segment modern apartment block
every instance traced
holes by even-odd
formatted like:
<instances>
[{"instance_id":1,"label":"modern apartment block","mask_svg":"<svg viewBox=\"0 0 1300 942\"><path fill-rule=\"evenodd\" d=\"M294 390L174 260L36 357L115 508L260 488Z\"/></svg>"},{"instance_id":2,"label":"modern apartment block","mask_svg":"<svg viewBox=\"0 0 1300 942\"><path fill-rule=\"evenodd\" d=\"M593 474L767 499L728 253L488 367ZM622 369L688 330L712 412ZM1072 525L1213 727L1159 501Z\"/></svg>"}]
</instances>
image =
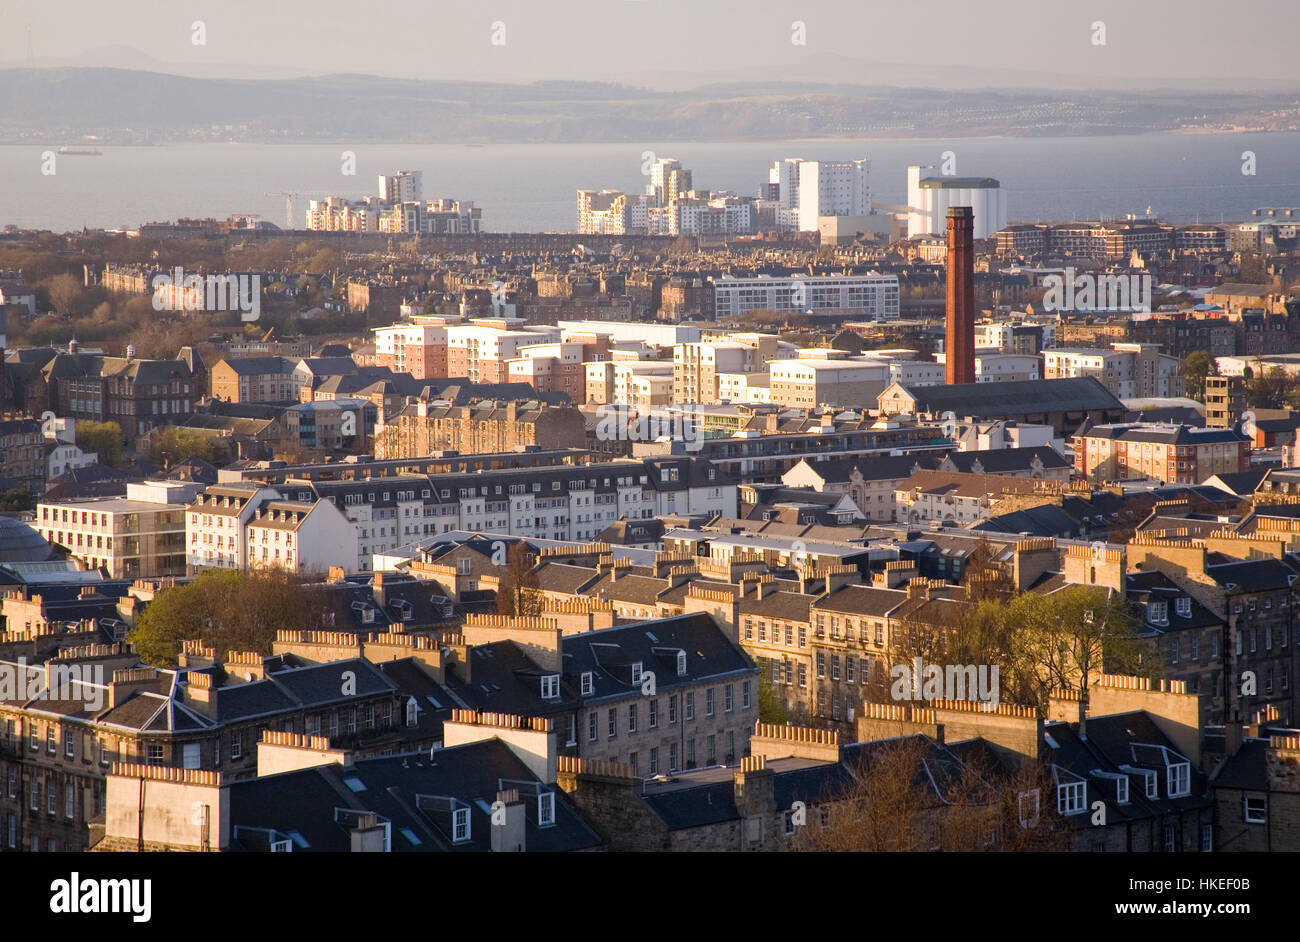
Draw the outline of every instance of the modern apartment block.
<instances>
[{"instance_id":1,"label":"modern apartment block","mask_svg":"<svg viewBox=\"0 0 1300 942\"><path fill-rule=\"evenodd\" d=\"M829 216L867 216L871 211L870 161L864 159L845 161L803 161L799 164L798 191L798 218L800 231L818 231L818 218Z\"/></svg>"},{"instance_id":2,"label":"modern apartment block","mask_svg":"<svg viewBox=\"0 0 1300 942\"><path fill-rule=\"evenodd\" d=\"M1125 399L1176 397L1183 395L1184 387L1178 358L1161 353L1159 344L1135 343L1114 343L1111 350L1097 349L1051 349L1043 351L1043 379L1054 379L1093 376L1118 398Z\"/></svg>"},{"instance_id":3,"label":"modern apartment block","mask_svg":"<svg viewBox=\"0 0 1300 942\"><path fill-rule=\"evenodd\" d=\"M725 277L714 278L715 312L719 319L743 314L756 308L779 313L827 312L833 311L874 320L896 320L900 317L898 277L893 275L872 274L859 276L833 276L776 278L761 276L749 278Z\"/></svg>"},{"instance_id":4,"label":"modern apartment block","mask_svg":"<svg viewBox=\"0 0 1300 942\"><path fill-rule=\"evenodd\" d=\"M186 575L185 542L185 507L203 485L176 481L147 481L142 483L128 483L125 498L101 498L37 504L35 524L42 536L53 545L63 547L71 557L83 561L88 567L103 569L110 579L131 579Z\"/></svg>"},{"instance_id":5,"label":"modern apartment block","mask_svg":"<svg viewBox=\"0 0 1300 942\"><path fill-rule=\"evenodd\" d=\"M502 318L447 327L447 375L451 377L466 377L474 382L489 383L510 382L508 362L523 355L522 349L532 345L553 343L562 339L558 328L536 327L524 329L522 320Z\"/></svg>"},{"instance_id":6,"label":"modern apartment block","mask_svg":"<svg viewBox=\"0 0 1300 942\"><path fill-rule=\"evenodd\" d=\"M1090 481L1113 481L1131 479L1153 479L1168 483L1195 485L1216 474L1233 474L1250 470L1251 439L1235 429L1202 428L1154 423L1095 425L1085 424L1072 436L1076 471Z\"/></svg>"},{"instance_id":7,"label":"modern apartment block","mask_svg":"<svg viewBox=\"0 0 1300 942\"><path fill-rule=\"evenodd\" d=\"M415 379L441 378L449 376L447 354L447 323L459 322L459 318L446 319L415 316L410 323L401 323L373 329L375 340L375 361L377 365L386 366L393 371L410 373Z\"/></svg>"},{"instance_id":8,"label":"modern apartment block","mask_svg":"<svg viewBox=\"0 0 1300 942\"><path fill-rule=\"evenodd\" d=\"M770 365L770 401L774 404L803 408L813 408L825 405L849 407L874 401L890 383L890 364L886 361L864 358L828 358L808 357L804 358L773 361Z\"/></svg>"}]
</instances>

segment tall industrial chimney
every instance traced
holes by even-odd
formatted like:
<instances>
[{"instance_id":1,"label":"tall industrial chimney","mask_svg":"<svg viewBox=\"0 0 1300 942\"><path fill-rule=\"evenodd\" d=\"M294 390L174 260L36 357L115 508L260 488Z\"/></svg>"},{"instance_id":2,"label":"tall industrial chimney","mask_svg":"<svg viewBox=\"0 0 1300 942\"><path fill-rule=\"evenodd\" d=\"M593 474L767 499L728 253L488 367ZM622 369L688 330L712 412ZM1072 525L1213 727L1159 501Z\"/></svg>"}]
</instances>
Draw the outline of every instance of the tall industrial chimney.
<instances>
[{"instance_id":1,"label":"tall industrial chimney","mask_svg":"<svg viewBox=\"0 0 1300 942\"><path fill-rule=\"evenodd\" d=\"M950 385L976 382L974 359L974 274L973 207L949 207L947 214L947 257L946 268L947 290L946 319L946 383Z\"/></svg>"}]
</instances>

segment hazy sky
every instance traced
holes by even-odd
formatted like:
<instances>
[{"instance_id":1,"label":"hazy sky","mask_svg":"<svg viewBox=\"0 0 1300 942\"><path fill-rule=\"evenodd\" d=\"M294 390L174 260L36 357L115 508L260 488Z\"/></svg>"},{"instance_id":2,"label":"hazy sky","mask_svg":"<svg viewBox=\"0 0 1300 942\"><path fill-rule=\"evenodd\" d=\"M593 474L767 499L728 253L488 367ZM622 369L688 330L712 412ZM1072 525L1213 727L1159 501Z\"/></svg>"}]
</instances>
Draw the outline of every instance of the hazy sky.
<instances>
[{"instance_id":1,"label":"hazy sky","mask_svg":"<svg viewBox=\"0 0 1300 942\"><path fill-rule=\"evenodd\" d=\"M772 0L192 0L6 0L0 31L10 39L3 57L11 65L26 58L24 28L30 25L36 64L132 64L126 51L102 52L104 46L130 46L154 60L202 72L214 65L239 65L316 74L345 71L428 77L626 79L674 72L766 74L775 79L794 67L804 79L836 56L930 68L941 66L1141 78L1205 76L1210 80L1246 77L1300 82L1294 46L1300 27L1299 0ZM808 42L802 47L790 43L792 21L805 22ZM191 44L191 22L206 23L207 46ZM505 46L490 44L492 22L505 22ZM1093 21L1105 22L1106 46L1091 43Z\"/></svg>"}]
</instances>

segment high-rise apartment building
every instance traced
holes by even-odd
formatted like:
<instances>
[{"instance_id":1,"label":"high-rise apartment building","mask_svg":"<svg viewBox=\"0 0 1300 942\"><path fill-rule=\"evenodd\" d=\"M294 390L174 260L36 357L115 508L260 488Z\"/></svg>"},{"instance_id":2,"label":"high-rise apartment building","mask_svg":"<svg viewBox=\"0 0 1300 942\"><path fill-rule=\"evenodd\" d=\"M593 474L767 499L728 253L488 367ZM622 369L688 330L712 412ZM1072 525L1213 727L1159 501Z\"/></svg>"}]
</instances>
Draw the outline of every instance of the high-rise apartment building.
<instances>
[{"instance_id":1,"label":"high-rise apartment building","mask_svg":"<svg viewBox=\"0 0 1300 942\"><path fill-rule=\"evenodd\" d=\"M422 192L422 171L417 170L413 171L403 170L391 175L379 175L378 180L380 201L387 203L418 202L423 199Z\"/></svg>"},{"instance_id":2,"label":"high-rise apartment building","mask_svg":"<svg viewBox=\"0 0 1300 942\"><path fill-rule=\"evenodd\" d=\"M819 231L818 218L828 216L867 216L871 211L870 178L870 161L865 159L846 161L803 161L798 168L798 217L800 231Z\"/></svg>"}]
</instances>

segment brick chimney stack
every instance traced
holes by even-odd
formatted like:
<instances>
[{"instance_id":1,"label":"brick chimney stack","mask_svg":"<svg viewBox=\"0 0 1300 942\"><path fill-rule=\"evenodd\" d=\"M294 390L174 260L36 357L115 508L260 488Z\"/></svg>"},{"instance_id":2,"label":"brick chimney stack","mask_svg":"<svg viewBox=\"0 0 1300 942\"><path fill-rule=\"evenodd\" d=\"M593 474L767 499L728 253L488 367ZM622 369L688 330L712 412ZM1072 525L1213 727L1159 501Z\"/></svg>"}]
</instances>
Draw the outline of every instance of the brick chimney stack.
<instances>
[{"instance_id":1,"label":"brick chimney stack","mask_svg":"<svg viewBox=\"0 0 1300 942\"><path fill-rule=\"evenodd\" d=\"M946 384L950 385L976 382L974 360L974 272L973 209L969 207L950 207L947 216L947 251L946 274L947 287L945 348L946 356Z\"/></svg>"}]
</instances>

